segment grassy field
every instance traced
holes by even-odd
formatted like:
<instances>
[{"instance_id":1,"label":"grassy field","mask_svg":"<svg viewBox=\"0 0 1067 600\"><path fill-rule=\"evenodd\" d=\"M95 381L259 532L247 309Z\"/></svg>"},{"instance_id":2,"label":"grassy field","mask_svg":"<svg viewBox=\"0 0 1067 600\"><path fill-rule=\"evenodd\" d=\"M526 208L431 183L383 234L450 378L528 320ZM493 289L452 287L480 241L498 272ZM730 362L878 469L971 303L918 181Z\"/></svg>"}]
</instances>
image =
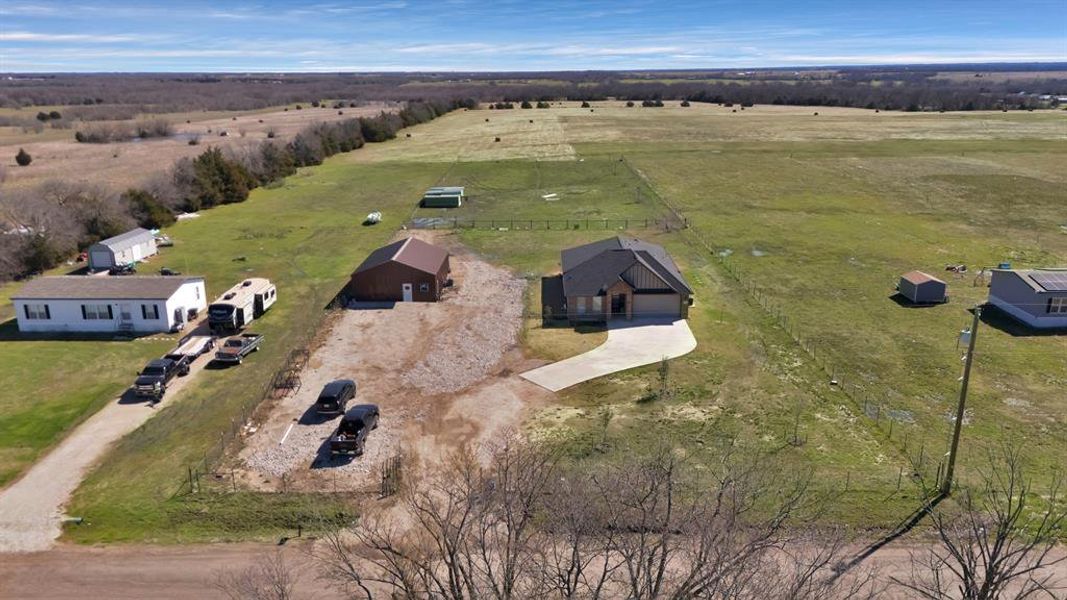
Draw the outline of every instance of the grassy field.
<instances>
[{"instance_id":1,"label":"grassy field","mask_svg":"<svg viewBox=\"0 0 1067 600\"><path fill-rule=\"evenodd\" d=\"M571 388L529 423L529 430L592 465L617 449L669 439L697 458L721 436L734 436L801 469L813 469L821 487L844 492L829 518L863 527L889 527L916 507L916 488L897 479L922 447L926 469L943 452L960 364L955 335L970 318L965 309L985 295L972 281L976 268L1009 260L1020 266L1064 264L1067 254L1061 207L1067 139L1064 116L1051 113L893 114L847 109L756 107L737 113L712 105L647 109L597 102L593 111L577 108L460 112L410 130L412 136L333 158L322 167L303 171L278 189L256 191L247 203L213 210L168 232L179 242L162 260L184 272L205 274L214 291L249 272L278 280L281 301L259 327L268 335L268 349L241 369L205 373L188 395L121 442L78 492L69 512L86 516L92 524L67 531L77 541L223 539L263 536L277 529L307 499L241 493L209 500L171 498L186 463L195 462L244 401L268 379L290 348L314 329L323 307L361 257L411 216L439 216L441 211L414 210L422 188L437 184L467 185L472 201L448 216L515 220L631 218L631 234L663 244L676 256L697 293L690 320L699 350L670 364L670 398L656 398L657 367L642 368ZM983 446L1009 439L1023 440L1043 479L1051 468L1067 468L1064 337L1023 337L999 322L982 327L963 460L964 477ZM539 275L557 271L560 248L613 235L617 230L518 231L463 230L465 244L530 279L527 306L536 310ZM967 279L950 279L951 303L929 309L905 309L888 298L897 275L914 267L940 274L946 264L963 262L973 270ZM523 335L528 353L553 360L595 346L604 332L543 329L531 320ZM693 228L679 233L644 228L637 221L664 215L660 196L690 217ZM795 333L818 350L814 361L754 298L782 313ZM385 211L384 225L369 230L354 224L371 209ZM894 415L892 439L886 417L868 418L863 398ZM55 362L71 363L76 349L62 347ZM156 351L147 347L126 358L136 362ZM540 199L549 192L561 194L558 203ZM829 386L830 369L844 385ZM795 427L803 443L788 444ZM727 253L729 272L717 258ZM697 241L711 239L711 252Z\"/></svg>"}]
</instances>

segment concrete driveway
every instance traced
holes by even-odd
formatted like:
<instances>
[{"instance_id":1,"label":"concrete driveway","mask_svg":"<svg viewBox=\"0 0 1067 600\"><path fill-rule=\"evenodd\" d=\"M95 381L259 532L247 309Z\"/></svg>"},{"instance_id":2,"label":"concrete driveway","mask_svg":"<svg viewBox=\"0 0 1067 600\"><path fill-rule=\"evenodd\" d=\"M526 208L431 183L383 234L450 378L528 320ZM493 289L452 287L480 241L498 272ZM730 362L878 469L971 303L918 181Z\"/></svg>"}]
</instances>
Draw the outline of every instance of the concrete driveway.
<instances>
[{"instance_id":1,"label":"concrete driveway","mask_svg":"<svg viewBox=\"0 0 1067 600\"><path fill-rule=\"evenodd\" d=\"M658 362L666 358L673 358L687 354L696 348L697 343L685 319L675 321L653 320L637 320L629 322L615 322L610 324L606 342L591 351L523 373L521 377L554 392L601 376Z\"/></svg>"}]
</instances>

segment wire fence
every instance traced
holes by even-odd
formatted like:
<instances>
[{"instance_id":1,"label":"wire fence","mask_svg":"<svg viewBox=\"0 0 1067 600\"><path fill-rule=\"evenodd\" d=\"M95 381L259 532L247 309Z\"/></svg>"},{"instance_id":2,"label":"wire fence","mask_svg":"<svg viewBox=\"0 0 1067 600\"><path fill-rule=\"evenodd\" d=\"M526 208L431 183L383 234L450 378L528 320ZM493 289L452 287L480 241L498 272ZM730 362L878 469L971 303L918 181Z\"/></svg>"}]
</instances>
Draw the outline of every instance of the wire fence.
<instances>
[{"instance_id":1,"label":"wire fence","mask_svg":"<svg viewBox=\"0 0 1067 600\"><path fill-rule=\"evenodd\" d=\"M661 218L572 219L525 219L513 218L493 219L429 217L412 218L405 226L409 229L452 229L510 231L566 231L599 230L604 231L615 230L624 231L632 228L659 229L666 231L674 231L690 226L687 220L669 216Z\"/></svg>"},{"instance_id":2,"label":"wire fence","mask_svg":"<svg viewBox=\"0 0 1067 600\"><path fill-rule=\"evenodd\" d=\"M312 340L325 318L325 312L318 322L287 356L281 368L255 393L244 402L225 428L219 432L217 438L196 462L185 467L180 484L172 496L205 492L238 491L238 482L236 470L220 470L227 452L243 438L251 433L256 413L266 401L280 398L300 387L299 372L307 364Z\"/></svg>"},{"instance_id":3,"label":"wire fence","mask_svg":"<svg viewBox=\"0 0 1067 600\"><path fill-rule=\"evenodd\" d=\"M912 478L928 478L936 473L936 479L940 479L943 468L942 454L927 448L923 435L915 430L912 412L905 407L893 405L889 399L892 394L900 395L893 388L866 381L862 375L849 372L834 361L830 349L820 345L802 331L796 319L792 319L778 302L731 258L724 245L718 244L708 235L693 224L681 209L658 193L642 172L623 158L623 162L639 178L648 185L651 196L663 205L673 218L686 224L682 236L708 254L720 268L747 296L749 303L760 309L823 373L829 386L849 399L855 413L865 418L873 430L878 432L909 464ZM800 434L799 421L786 435L786 440L795 445L802 444L806 439ZM901 466L897 484L905 475ZM844 488L848 490L850 482L846 481Z\"/></svg>"}]
</instances>

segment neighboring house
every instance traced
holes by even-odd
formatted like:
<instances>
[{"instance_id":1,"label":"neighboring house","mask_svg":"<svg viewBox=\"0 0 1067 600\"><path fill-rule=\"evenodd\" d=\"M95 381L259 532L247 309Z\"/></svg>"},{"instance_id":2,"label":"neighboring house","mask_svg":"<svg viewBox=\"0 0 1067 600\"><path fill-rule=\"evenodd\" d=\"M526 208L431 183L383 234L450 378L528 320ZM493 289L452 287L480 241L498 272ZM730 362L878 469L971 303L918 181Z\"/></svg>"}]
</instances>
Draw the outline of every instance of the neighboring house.
<instances>
[{"instance_id":1,"label":"neighboring house","mask_svg":"<svg viewBox=\"0 0 1067 600\"><path fill-rule=\"evenodd\" d=\"M114 237L103 240L90 246L87 252L90 270L101 270L108 269L114 266L135 263L157 253L157 248L154 233L142 228L137 228Z\"/></svg>"},{"instance_id":2,"label":"neighboring house","mask_svg":"<svg viewBox=\"0 0 1067 600\"><path fill-rule=\"evenodd\" d=\"M562 251L562 273L559 284L544 282L543 289L559 289L563 298L554 300L546 298L545 311L553 316L565 317L572 322L600 322L615 318L655 317L686 318L691 300L692 290L669 255L661 246L626 237L615 237ZM565 315L559 315L560 308L565 311Z\"/></svg>"},{"instance_id":3,"label":"neighboring house","mask_svg":"<svg viewBox=\"0 0 1067 600\"><path fill-rule=\"evenodd\" d=\"M426 208L456 208L461 206L465 196L465 187L453 186L451 187L434 187L429 189L424 195L421 201L421 205Z\"/></svg>"},{"instance_id":4,"label":"neighboring house","mask_svg":"<svg viewBox=\"0 0 1067 600\"><path fill-rule=\"evenodd\" d=\"M187 322L190 310L203 311L206 307L206 293L203 277L134 276L112 277L78 276L50 276L33 279L24 285L12 298L20 332L54 332L59 333L112 332L147 333L175 330Z\"/></svg>"},{"instance_id":5,"label":"neighboring house","mask_svg":"<svg viewBox=\"0 0 1067 600\"><path fill-rule=\"evenodd\" d=\"M414 238L406 238L378 249L371 253L352 275L343 293L350 298L361 301L409 301L432 302L438 301L447 282L450 271L449 255L446 250Z\"/></svg>"},{"instance_id":6,"label":"neighboring house","mask_svg":"<svg viewBox=\"0 0 1067 600\"><path fill-rule=\"evenodd\" d=\"M988 300L992 304L1028 326L1036 329L1067 328L1067 269L1003 270L992 271Z\"/></svg>"},{"instance_id":7,"label":"neighboring house","mask_svg":"<svg viewBox=\"0 0 1067 600\"><path fill-rule=\"evenodd\" d=\"M923 272L917 271L912 271L902 275L897 287L898 292L913 304L935 304L947 302L947 284L943 281Z\"/></svg>"}]
</instances>

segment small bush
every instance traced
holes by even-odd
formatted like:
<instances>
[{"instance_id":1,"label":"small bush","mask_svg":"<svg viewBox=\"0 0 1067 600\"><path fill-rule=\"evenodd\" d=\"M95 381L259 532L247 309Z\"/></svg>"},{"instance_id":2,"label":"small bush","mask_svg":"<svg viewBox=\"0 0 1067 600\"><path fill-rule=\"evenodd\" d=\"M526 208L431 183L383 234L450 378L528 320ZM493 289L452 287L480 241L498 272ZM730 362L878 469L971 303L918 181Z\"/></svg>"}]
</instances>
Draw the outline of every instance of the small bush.
<instances>
[{"instance_id":1,"label":"small bush","mask_svg":"<svg viewBox=\"0 0 1067 600\"><path fill-rule=\"evenodd\" d=\"M311 104L312 107L316 108L320 107L320 102L316 100L317 101L312 101Z\"/></svg>"},{"instance_id":2,"label":"small bush","mask_svg":"<svg viewBox=\"0 0 1067 600\"><path fill-rule=\"evenodd\" d=\"M49 118L52 120L58 120L62 119L62 114L57 111L50 111L49 114Z\"/></svg>"},{"instance_id":3,"label":"small bush","mask_svg":"<svg viewBox=\"0 0 1067 600\"><path fill-rule=\"evenodd\" d=\"M273 129L269 129L266 134L267 138L272 139L276 137L276 133Z\"/></svg>"},{"instance_id":4,"label":"small bush","mask_svg":"<svg viewBox=\"0 0 1067 600\"><path fill-rule=\"evenodd\" d=\"M200 141L200 139L198 136L194 136L188 140L188 145L193 146L199 145Z\"/></svg>"},{"instance_id":5,"label":"small bush","mask_svg":"<svg viewBox=\"0 0 1067 600\"><path fill-rule=\"evenodd\" d=\"M683 100L680 104L681 107L690 107L690 102L687 100Z\"/></svg>"},{"instance_id":6,"label":"small bush","mask_svg":"<svg viewBox=\"0 0 1067 600\"><path fill-rule=\"evenodd\" d=\"M49 114L45 112L37 112L36 119L39 121L43 122L47 122L50 118Z\"/></svg>"},{"instance_id":7,"label":"small bush","mask_svg":"<svg viewBox=\"0 0 1067 600\"><path fill-rule=\"evenodd\" d=\"M585 101L584 100L581 104L581 108L590 108L590 106L589 102Z\"/></svg>"},{"instance_id":8,"label":"small bush","mask_svg":"<svg viewBox=\"0 0 1067 600\"><path fill-rule=\"evenodd\" d=\"M533 107L529 101L524 101L521 103L520 108L525 109L529 109L533 108Z\"/></svg>"},{"instance_id":9,"label":"small bush","mask_svg":"<svg viewBox=\"0 0 1067 600\"><path fill-rule=\"evenodd\" d=\"M551 107L550 103L541 101L538 101L536 107L539 109L547 109Z\"/></svg>"},{"instance_id":10,"label":"small bush","mask_svg":"<svg viewBox=\"0 0 1067 600\"><path fill-rule=\"evenodd\" d=\"M299 104L295 106L296 110L301 110L303 109L302 105L299 105Z\"/></svg>"},{"instance_id":11,"label":"small bush","mask_svg":"<svg viewBox=\"0 0 1067 600\"><path fill-rule=\"evenodd\" d=\"M20 166L28 166L32 161L32 156L23 149L21 147L15 157L16 163Z\"/></svg>"},{"instance_id":12,"label":"small bush","mask_svg":"<svg viewBox=\"0 0 1067 600\"><path fill-rule=\"evenodd\" d=\"M626 103L626 107L634 107L635 105L633 101L627 101Z\"/></svg>"}]
</instances>

